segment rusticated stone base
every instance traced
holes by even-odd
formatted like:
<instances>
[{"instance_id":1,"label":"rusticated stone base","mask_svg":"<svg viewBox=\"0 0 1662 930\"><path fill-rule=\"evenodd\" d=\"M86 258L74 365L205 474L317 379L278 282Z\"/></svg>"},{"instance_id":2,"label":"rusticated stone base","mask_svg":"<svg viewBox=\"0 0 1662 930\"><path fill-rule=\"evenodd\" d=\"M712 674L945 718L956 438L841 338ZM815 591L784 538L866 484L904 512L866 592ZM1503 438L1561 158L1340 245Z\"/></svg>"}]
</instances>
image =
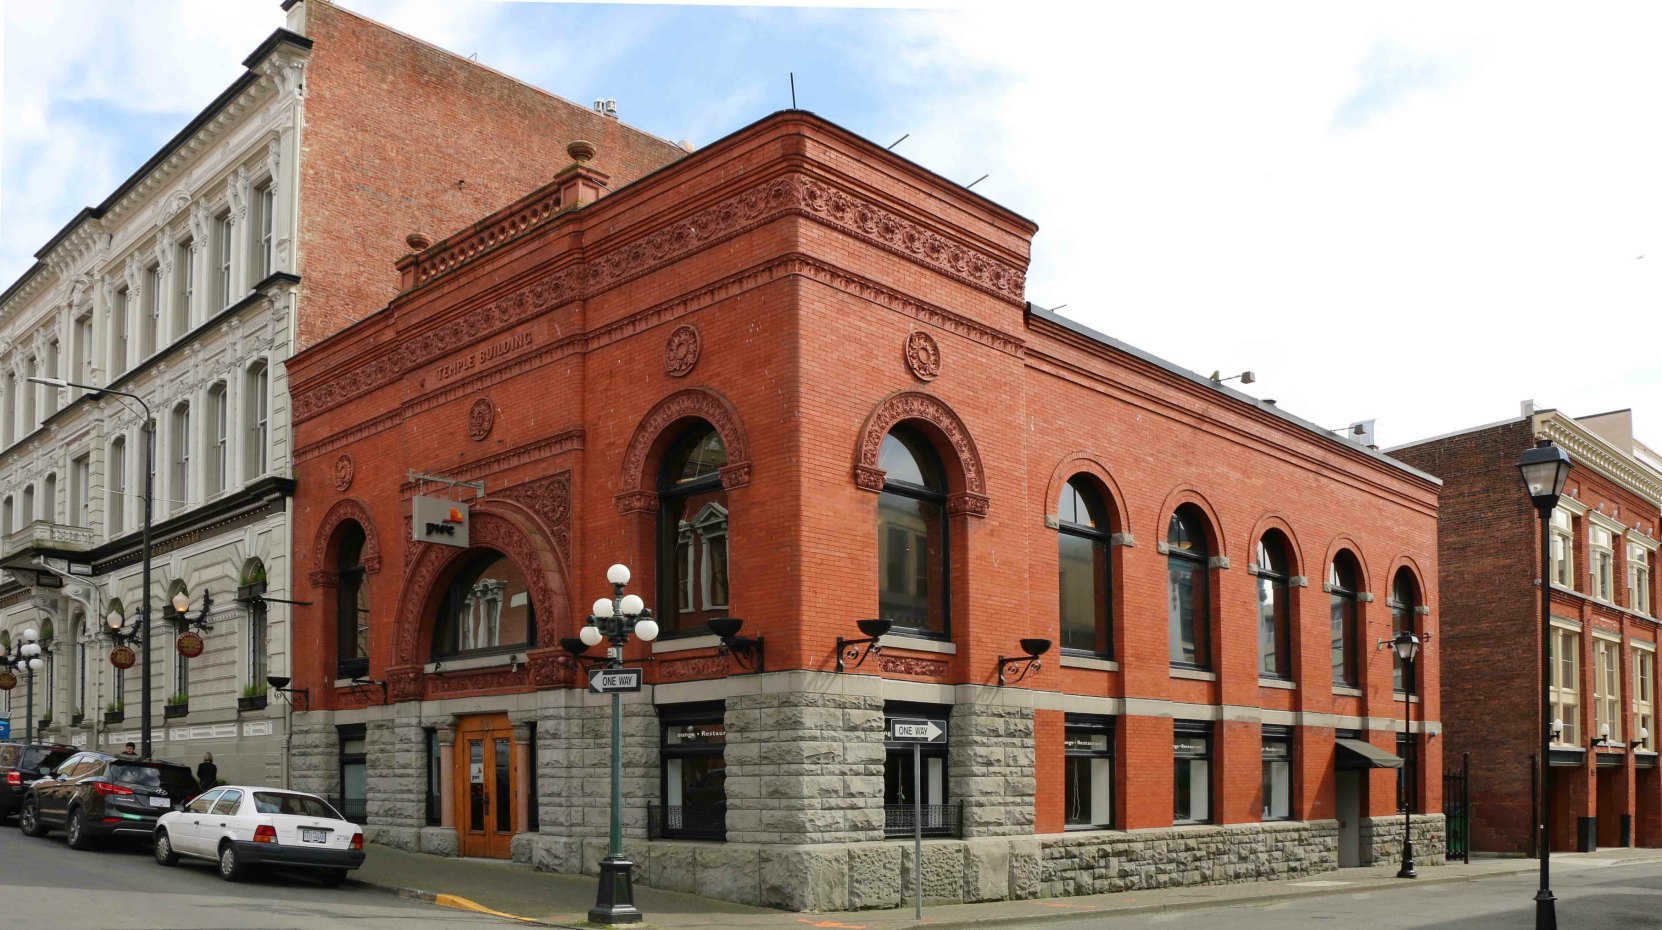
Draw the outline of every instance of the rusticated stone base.
<instances>
[{"instance_id":1,"label":"rusticated stone base","mask_svg":"<svg viewBox=\"0 0 1662 930\"><path fill-rule=\"evenodd\" d=\"M1094 894L1179 886L1277 880L1331 871L1337 867L1338 826L1334 820L979 838L924 841L922 878L924 902L938 904ZM801 845L625 840L625 852L636 864L637 883L746 904L796 911L832 911L901 907L913 900L917 871L912 842L888 841ZM605 842L537 834L526 837L530 860L540 870L596 875ZM1442 862L1441 818L1426 817L1415 824L1433 844L1419 863L1431 866Z\"/></svg>"},{"instance_id":2,"label":"rusticated stone base","mask_svg":"<svg viewBox=\"0 0 1662 930\"><path fill-rule=\"evenodd\" d=\"M1399 816L1384 818L1364 818L1359 824L1363 865L1380 865L1400 863L1402 855L1403 818ZM1446 824L1443 814L1422 814L1412 816L1414 857L1417 866L1445 864L1446 855Z\"/></svg>"}]
</instances>

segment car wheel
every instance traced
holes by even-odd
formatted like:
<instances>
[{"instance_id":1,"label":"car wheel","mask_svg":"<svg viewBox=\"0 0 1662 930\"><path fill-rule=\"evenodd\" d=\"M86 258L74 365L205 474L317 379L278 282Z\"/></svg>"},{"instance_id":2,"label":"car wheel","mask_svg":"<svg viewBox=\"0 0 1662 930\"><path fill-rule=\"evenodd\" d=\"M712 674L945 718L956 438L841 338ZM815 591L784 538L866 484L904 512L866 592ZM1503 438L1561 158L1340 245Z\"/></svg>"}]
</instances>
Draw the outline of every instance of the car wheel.
<instances>
[{"instance_id":1,"label":"car wheel","mask_svg":"<svg viewBox=\"0 0 1662 930\"><path fill-rule=\"evenodd\" d=\"M89 849L92 844L92 839L86 830L86 823L84 810L78 807L71 811L67 827L67 843L69 848L79 851Z\"/></svg>"},{"instance_id":2,"label":"car wheel","mask_svg":"<svg viewBox=\"0 0 1662 930\"><path fill-rule=\"evenodd\" d=\"M170 838L166 830L159 830L156 835L154 845L154 856L157 863L163 866L174 866L178 861L178 856L171 845Z\"/></svg>"},{"instance_id":3,"label":"car wheel","mask_svg":"<svg viewBox=\"0 0 1662 930\"><path fill-rule=\"evenodd\" d=\"M19 823L21 832L28 836L35 837L41 837L47 834L48 828L40 822L38 814L38 801L32 797L25 800L20 816Z\"/></svg>"},{"instance_id":4,"label":"car wheel","mask_svg":"<svg viewBox=\"0 0 1662 930\"><path fill-rule=\"evenodd\" d=\"M234 845L229 840L221 843L219 851L219 874L225 881L236 882L240 881L245 877L246 871L236 853Z\"/></svg>"},{"instance_id":5,"label":"car wheel","mask_svg":"<svg viewBox=\"0 0 1662 930\"><path fill-rule=\"evenodd\" d=\"M331 868L321 870L318 875L319 880L327 887L339 887L346 881L348 872L344 869Z\"/></svg>"}]
</instances>

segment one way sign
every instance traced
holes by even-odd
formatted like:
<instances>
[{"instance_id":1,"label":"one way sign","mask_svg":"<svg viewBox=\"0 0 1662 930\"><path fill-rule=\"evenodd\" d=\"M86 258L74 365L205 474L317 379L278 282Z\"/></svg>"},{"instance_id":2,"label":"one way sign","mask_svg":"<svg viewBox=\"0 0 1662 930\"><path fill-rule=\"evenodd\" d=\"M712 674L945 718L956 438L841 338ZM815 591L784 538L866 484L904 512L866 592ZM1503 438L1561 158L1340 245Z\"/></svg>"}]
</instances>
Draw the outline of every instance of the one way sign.
<instances>
[{"instance_id":1,"label":"one way sign","mask_svg":"<svg viewBox=\"0 0 1662 930\"><path fill-rule=\"evenodd\" d=\"M905 741L927 743L945 743L946 732L944 721L916 718L891 718L890 723L889 739L895 741Z\"/></svg>"},{"instance_id":2,"label":"one way sign","mask_svg":"<svg viewBox=\"0 0 1662 930\"><path fill-rule=\"evenodd\" d=\"M590 671L588 680L590 692L598 694L621 692L639 692L642 688L642 668L623 668Z\"/></svg>"}]
</instances>

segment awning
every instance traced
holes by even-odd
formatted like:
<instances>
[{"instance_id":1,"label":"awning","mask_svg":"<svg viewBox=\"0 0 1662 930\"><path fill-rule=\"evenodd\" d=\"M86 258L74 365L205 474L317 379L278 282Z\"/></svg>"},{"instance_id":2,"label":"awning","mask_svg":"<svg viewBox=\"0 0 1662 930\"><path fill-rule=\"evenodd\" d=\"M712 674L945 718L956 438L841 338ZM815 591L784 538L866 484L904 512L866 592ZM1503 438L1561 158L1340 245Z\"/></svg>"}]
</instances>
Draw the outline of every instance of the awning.
<instances>
[{"instance_id":1,"label":"awning","mask_svg":"<svg viewBox=\"0 0 1662 930\"><path fill-rule=\"evenodd\" d=\"M1336 740L1338 751L1337 768L1346 770L1372 768L1400 768L1403 764L1402 758L1362 740L1341 738Z\"/></svg>"}]
</instances>

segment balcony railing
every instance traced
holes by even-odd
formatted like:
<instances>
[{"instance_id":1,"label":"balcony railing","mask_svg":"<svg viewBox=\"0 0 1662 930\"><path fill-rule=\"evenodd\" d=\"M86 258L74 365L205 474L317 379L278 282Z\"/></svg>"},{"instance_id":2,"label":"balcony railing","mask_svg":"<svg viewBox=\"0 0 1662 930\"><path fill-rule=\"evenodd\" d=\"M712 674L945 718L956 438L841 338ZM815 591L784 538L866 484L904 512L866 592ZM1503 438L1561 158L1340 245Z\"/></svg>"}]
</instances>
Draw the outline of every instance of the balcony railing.
<instances>
[{"instance_id":1,"label":"balcony railing","mask_svg":"<svg viewBox=\"0 0 1662 930\"><path fill-rule=\"evenodd\" d=\"M350 799L332 798L328 801L345 819L353 823L361 825L365 824L367 820L367 799L359 798Z\"/></svg>"},{"instance_id":2,"label":"balcony railing","mask_svg":"<svg viewBox=\"0 0 1662 930\"><path fill-rule=\"evenodd\" d=\"M649 839L686 839L726 841L726 812L725 805L714 807L700 807L673 805L662 805L648 802L648 821Z\"/></svg>"},{"instance_id":3,"label":"balcony railing","mask_svg":"<svg viewBox=\"0 0 1662 930\"><path fill-rule=\"evenodd\" d=\"M97 541L94 532L87 528L61 525L45 521L34 521L5 536L0 545L0 557L8 557L31 548L48 548L78 552L90 550Z\"/></svg>"},{"instance_id":4,"label":"balcony railing","mask_svg":"<svg viewBox=\"0 0 1662 930\"><path fill-rule=\"evenodd\" d=\"M961 837L962 801L954 803L922 806L922 835L928 837ZM890 838L915 836L918 811L914 804L885 804L885 837Z\"/></svg>"}]
</instances>

